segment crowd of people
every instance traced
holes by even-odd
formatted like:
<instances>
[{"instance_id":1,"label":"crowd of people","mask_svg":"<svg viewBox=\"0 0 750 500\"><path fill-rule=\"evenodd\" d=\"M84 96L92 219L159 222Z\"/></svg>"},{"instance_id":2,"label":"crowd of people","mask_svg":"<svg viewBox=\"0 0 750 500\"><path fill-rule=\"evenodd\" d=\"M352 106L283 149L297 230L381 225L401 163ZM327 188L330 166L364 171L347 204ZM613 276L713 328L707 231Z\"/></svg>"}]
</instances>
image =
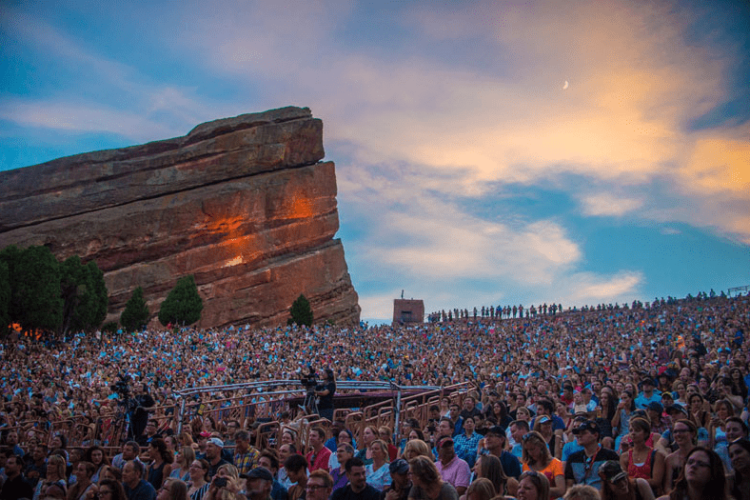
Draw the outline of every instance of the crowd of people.
<instances>
[{"instance_id":1,"label":"crowd of people","mask_svg":"<svg viewBox=\"0 0 750 500\"><path fill-rule=\"evenodd\" d=\"M568 310L542 308L529 317L470 317L421 325L360 328L313 327L243 328L134 332L113 337L78 334L69 339L8 338L0 346L0 392L4 401L0 418L0 500L64 498L71 500L95 500L112 495L114 500L268 500L379 498L391 499L590 498L750 498L750 447L747 409L750 353L743 335L750 325L750 298L700 295L696 298ZM312 366L327 372L331 380L386 380L402 385L449 386L468 382L473 389L447 395L392 429L338 420L305 430L284 405L269 405L238 418L213 406L238 402L233 391L205 392L189 402L194 410L179 433L174 411L179 390L255 381L300 379ZM131 412L131 439L121 446L107 431L123 411L123 375L127 375L137 409ZM74 422L86 429L84 439L72 447L59 422ZM258 445L257 424L280 421L280 431ZM257 389L240 395L246 401L264 401L263 391Z\"/></svg>"}]
</instances>

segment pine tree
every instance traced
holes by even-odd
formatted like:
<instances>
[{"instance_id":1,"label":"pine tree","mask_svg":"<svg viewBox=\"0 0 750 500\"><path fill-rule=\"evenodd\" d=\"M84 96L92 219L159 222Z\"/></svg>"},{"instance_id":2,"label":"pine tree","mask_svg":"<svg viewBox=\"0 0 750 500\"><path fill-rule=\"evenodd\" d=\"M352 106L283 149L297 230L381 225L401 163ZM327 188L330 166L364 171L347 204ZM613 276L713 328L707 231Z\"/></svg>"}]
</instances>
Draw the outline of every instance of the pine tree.
<instances>
[{"instance_id":1,"label":"pine tree","mask_svg":"<svg viewBox=\"0 0 750 500\"><path fill-rule=\"evenodd\" d=\"M139 286L134 291L131 297L126 304L126 306L120 317L120 324L124 327L127 332L132 332L138 330L148 323L150 315L145 299L143 297L143 289Z\"/></svg>"},{"instance_id":2,"label":"pine tree","mask_svg":"<svg viewBox=\"0 0 750 500\"><path fill-rule=\"evenodd\" d=\"M158 314L158 318L161 324L165 326L169 324L180 325L190 325L198 321L200 318L203 307L202 300L198 292L194 277L190 275L179 279L175 287L171 290L166 299L162 304Z\"/></svg>"},{"instance_id":3,"label":"pine tree","mask_svg":"<svg viewBox=\"0 0 750 500\"><path fill-rule=\"evenodd\" d=\"M310 303L302 293L293 303L290 309L290 314L291 316L288 320L287 324L296 324L300 326L312 326L313 320L313 312Z\"/></svg>"}]
</instances>

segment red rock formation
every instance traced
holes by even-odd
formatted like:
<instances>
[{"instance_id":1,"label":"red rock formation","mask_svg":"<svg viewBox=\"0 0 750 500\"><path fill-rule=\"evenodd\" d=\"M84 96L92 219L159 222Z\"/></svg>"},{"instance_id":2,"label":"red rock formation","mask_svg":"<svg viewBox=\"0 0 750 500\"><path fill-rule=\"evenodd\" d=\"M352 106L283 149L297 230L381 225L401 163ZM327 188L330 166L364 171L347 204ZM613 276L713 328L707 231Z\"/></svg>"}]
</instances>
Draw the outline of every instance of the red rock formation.
<instances>
[{"instance_id":1,"label":"red rock formation","mask_svg":"<svg viewBox=\"0 0 750 500\"><path fill-rule=\"evenodd\" d=\"M117 319L135 286L142 286L152 314L156 314L160 304L180 276L194 274L205 305L199 327L214 327L248 322L258 326L285 323L292 301L302 292L310 300L317 321L332 320L341 325L359 321L358 298L349 278L341 241L333 238L338 229L335 170L332 162L319 162L324 156L321 121L313 118L309 110L291 107L201 124L183 137L128 148L82 154L8 172L0 172L0 246L46 244L61 260L77 253L86 261L94 258L104 273L110 296L109 320Z\"/></svg>"}]
</instances>

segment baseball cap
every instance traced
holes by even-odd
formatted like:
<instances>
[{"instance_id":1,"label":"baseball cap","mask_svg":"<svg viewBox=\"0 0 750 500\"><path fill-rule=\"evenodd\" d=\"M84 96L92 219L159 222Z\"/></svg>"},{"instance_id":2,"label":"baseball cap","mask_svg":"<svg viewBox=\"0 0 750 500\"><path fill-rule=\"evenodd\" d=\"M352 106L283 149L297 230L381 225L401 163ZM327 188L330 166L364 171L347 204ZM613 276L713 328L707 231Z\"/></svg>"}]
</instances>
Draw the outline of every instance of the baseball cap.
<instances>
[{"instance_id":1,"label":"baseball cap","mask_svg":"<svg viewBox=\"0 0 750 500\"><path fill-rule=\"evenodd\" d=\"M212 444L220 448L223 448L224 446L224 442L219 439L214 437L207 440L207 444Z\"/></svg>"},{"instance_id":2,"label":"baseball cap","mask_svg":"<svg viewBox=\"0 0 750 500\"><path fill-rule=\"evenodd\" d=\"M593 433L601 434L600 428L598 424L594 421L590 420L587 420L582 422L576 426L572 429L572 433L575 435L579 434L585 431L589 431Z\"/></svg>"},{"instance_id":3,"label":"baseball cap","mask_svg":"<svg viewBox=\"0 0 750 500\"><path fill-rule=\"evenodd\" d=\"M261 479L269 481L273 481L273 476L270 471L262 467L253 468L249 473L245 474L241 474L240 477L246 479Z\"/></svg>"},{"instance_id":4,"label":"baseball cap","mask_svg":"<svg viewBox=\"0 0 750 500\"><path fill-rule=\"evenodd\" d=\"M613 483L618 481L623 478L627 478L627 473L623 471L619 463L613 460L609 460L602 464L599 469L600 472L609 483Z\"/></svg>"},{"instance_id":5,"label":"baseball cap","mask_svg":"<svg viewBox=\"0 0 750 500\"><path fill-rule=\"evenodd\" d=\"M541 424L550 423L552 420L547 416L546 415L539 417L535 422L535 424Z\"/></svg>"},{"instance_id":6,"label":"baseball cap","mask_svg":"<svg viewBox=\"0 0 750 500\"><path fill-rule=\"evenodd\" d=\"M676 402L666 408L667 413L671 414L679 412L685 415L689 415L684 405Z\"/></svg>"},{"instance_id":7,"label":"baseball cap","mask_svg":"<svg viewBox=\"0 0 750 500\"><path fill-rule=\"evenodd\" d=\"M409 473L409 464L403 459L397 459L389 464L389 472L392 474L401 474L403 475Z\"/></svg>"},{"instance_id":8,"label":"baseball cap","mask_svg":"<svg viewBox=\"0 0 750 500\"><path fill-rule=\"evenodd\" d=\"M651 401L646 409L660 413L662 413L664 409L662 404L658 402L654 401Z\"/></svg>"},{"instance_id":9,"label":"baseball cap","mask_svg":"<svg viewBox=\"0 0 750 500\"><path fill-rule=\"evenodd\" d=\"M439 438L436 444L438 448L445 446L449 441L451 445L454 444L452 437L448 436L444 436L440 438Z\"/></svg>"},{"instance_id":10,"label":"baseball cap","mask_svg":"<svg viewBox=\"0 0 750 500\"><path fill-rule=\"evenodd\" d=\"M505 436L505 430L500 426L491 426L485 433L485 436L492 434L496 436L501 437Z\"/></svg>"}]
</instances>

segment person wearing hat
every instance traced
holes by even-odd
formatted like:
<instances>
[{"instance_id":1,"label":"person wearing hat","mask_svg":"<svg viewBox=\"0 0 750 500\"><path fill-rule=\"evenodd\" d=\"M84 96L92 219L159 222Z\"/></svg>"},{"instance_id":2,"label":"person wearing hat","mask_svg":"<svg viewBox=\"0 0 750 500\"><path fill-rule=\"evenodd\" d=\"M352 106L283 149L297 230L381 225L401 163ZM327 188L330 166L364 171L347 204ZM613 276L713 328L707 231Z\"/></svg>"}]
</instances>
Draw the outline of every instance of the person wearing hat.
<instances>
[{"instance_id":1,"label":"person wearing hat","mask_svg":"<svg viewBox=\"0 0 750 500\"><path fill-rule=\"evenodd\" d=\"M499 426L493 426L486 432L485 436L480 442L482 449L481 454L490 454L498 457L507 476L517 479L521 474L521 463L517 457L505 449L507 442L507 438L504 429Z\"/></svg>"},{"instance_id":2,"label":"person wearing hat","mask_svg":"<svg viewBox=\"0 0 750 500\"><path fill-rule=\"evenodd\" d=\"M222 465L228 464L230 463L222 458L222 451L224 447L223 441L215 437L207 439L206 444L205 458L209 465L209 469L208 474L210 480Z\"/></svg>"},{"instance_id":3,"label":"person wearing hat","mask_svg":"<svg viewBox=\"0 0 750 500\"><path fill-rule=\"evenodd\" d=\"M547 414L537 418L532 429L540 433L547 443L550 453L555 457L560 458L562 451L562 430L556 431L553 432L553 423L551 418Z\"/></svg>"},{"instance_id":4,"label":"person wearing hat","mask_svg":"<svg viewBox=\"0 0 750 500\"><path fill-rule=\"evenodd\" d=\"M635 479L628 478L627 473L623 471L619 463L614 460L603 462L603 464L598 468L598 473L602 481L601 486L601 498L604 500L632 500L633 498L641 500L655 500L654 495L647 481L641 478Z\"/></svg>"},{"instance_id":5,"label":"person wearing hat","mask_svg":"<svg viewBox=\"0 0 750 500\"><path fill-rule=\"evenodd\" d=\"M412 486L412 483L409 477L409 465L405 460L400 458L394 461L389 464L389 470L392 480L391 485L384 490L381 495L381 500L407 500Z\"/></svg>"},{"instance_id":6,"label":"person wearing hat","mask_svg":"<svg viewBox=\"0 0 750 500\"><path fill-rule=\"evenodd\" d=\"M240 477L246 480L245 494L248 500L270 500L273 483L273 476L270 471L263 467L257 467L249 472L241 474Z\"/></svg>"},{"instance_id":7,"label":"person wearing hat","mask_svg":"<svg viewBox=\"0 0 750 500\"><path fill-rule=\"evenodd\" d=\"M455 488L459 495L463 495L468 487L470 482L471 471L467 463L456 455L455 451L453 438L449 436L443 436L437 442L438 460L436 464L437 469L444 481L450 484Z\"/></svg>"},{"instance_id":8,"label":"person wearing hat","mask_svg":"<svg viewBox=\"0 0 750 500\"><path fill-rule=\"evenodd\" d=\"M592 486L599 490L603 489L598 471L602 464L610 460L619 460L619 455L613 451L602 447L600 443L601 433L598 424L592 420L586 420L577 424L572 431L577 443L582 449L571 454L566 462L565 469L565 480L568 488L577 484L584 484Z\"/></svg>"},{"instance_id":9,"label":"person wearing hat","mask_svg":"<svg viewBox=\"0 0 750 500\"><path fill-rule=\"evenodd\" d=\"M651 402L661 402L661 393L655 390L655 382L649 377L645 377L639 383L641 391L635 399L636 408L641 409L646 409Z\"/></svg>"},{"instance_id":10,"label":"person wearing hat","mask_svg":"<svg viewBox=\"0 0 750 500\"><path fill-rule=\"evenodd\" d=\"M647 405L646 412L651 424L652 432L662 434L670 428L671 422L669 418L663 416L664 408L660 402L652 401Z\"/></svg>"}]
</instances>

